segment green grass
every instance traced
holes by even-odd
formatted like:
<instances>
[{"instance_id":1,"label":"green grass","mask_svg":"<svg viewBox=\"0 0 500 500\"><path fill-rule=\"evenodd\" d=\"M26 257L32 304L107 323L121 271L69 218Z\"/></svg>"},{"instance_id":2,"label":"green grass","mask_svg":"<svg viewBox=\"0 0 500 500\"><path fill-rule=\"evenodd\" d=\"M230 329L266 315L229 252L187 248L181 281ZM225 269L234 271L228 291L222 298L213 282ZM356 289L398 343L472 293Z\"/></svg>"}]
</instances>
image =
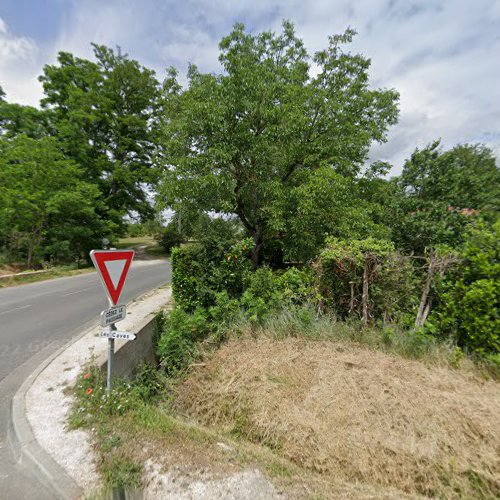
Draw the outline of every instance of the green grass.
<instances>
[{"instance_id":1,"label":"green grass","mask_svg":"<svg viewBox=\"0 0 500 500\"><path fill-rule=\"evenodd\" d=\"M157 243L153 236L141 236L139 237L131 237L123 238L114 244L114 247L118 249L134 249L138 247L145 246L145 254L156 257L164 257L168 256L167 252Z\"/></svg>"},{"instance_id":2,"label":"green grass","mask_svg":"<svg viewBox=\"0 0 500 500\"><path fill-rule=\"evenodd\" d=\"M205 455L210 463L215 460L230 460L232 467L236 463L244 467L257 464L273 478L292 478L300 475L300 468L287 459L266 448L250 443L246 439L199 425L175 413L170 403L172 384L178 384L180 379L169 379L161 372L145 364L134 381L115 380L112 395L107 396L104 375L95 367L91 367L80 375L74 388L69 390L74 397L68 423L70 429L85 429L91 433L97 455L97 465L105 486L99 495L105 495L114 490L130 491L140 488L143 471L143 450L145 441L153 456L146 457L155 460L154 452L158 454L157 461L165 453L176 452L186 456L187 460L194 455ZM229 458L219 447L221 441L228 444L230 451Z\"/></svg>"},{"instance_id":3,"label":"green grass","mask_svg":"<svg viewBox=\"0 0 500 500\"><path fill-rule=\"evenodd\" d=\"M63 277L93 272L95 267L91 266L82 267L78 268L76 264L68 264L70 265L57 266L44 273L22 276L24 275L0 279L0 288L22 285Z\"/></svg>"},{"instance_id":4,"label":"green grass","mask_svg":"<svg viewBox=\"0 0 500 500\"><path fill-rule=\"evenodd\" d=\"M293 311L285 310L271 315L259 325L242 316L226 330L225 337L231 337L250 336L255 337L261 336L268 337L278 340L290 337L306 338L312 340L327 340L335 342L349 342L365 346L371 349L401 356L410 359L417 359L425 363L457 369L472 370L487 378L498 378L499 374L498 365L493 362L488 363L484 360L475 358L466 354L459 348L451 343L444 342L420 330L415 330L394 325L378 326L379 325L364 326L359 320L341 321L330 315L317 316L314 310L305 308Z\"/></svg>"},{"instance_id":5,"label":"green grass","mask_svg":"<svg viewBox=\"0 0 500 500\"><path fill-rule=\"evenodd\" d=\"M119 249L132 248L139 246L145 245L152 246L157 245L156 241L154 240L153 236L140 236L138 237L128 237L119 239L118 242L114 243L114 247Z\"/></svg>"}]
</instances>

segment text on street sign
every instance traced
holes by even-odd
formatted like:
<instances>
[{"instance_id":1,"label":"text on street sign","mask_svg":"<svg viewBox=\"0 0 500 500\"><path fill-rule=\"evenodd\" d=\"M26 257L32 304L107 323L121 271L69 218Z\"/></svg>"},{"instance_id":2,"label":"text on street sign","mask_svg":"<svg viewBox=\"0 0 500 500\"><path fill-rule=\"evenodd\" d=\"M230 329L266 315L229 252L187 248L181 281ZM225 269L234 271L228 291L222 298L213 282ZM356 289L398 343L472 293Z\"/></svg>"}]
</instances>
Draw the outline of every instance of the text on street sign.
<instances>
[{"instance_id":1,"label":"text on street sign","mask_svg":"<svg viewBox=\"0 0 500 500\"><path fill-rule=\"evenodd\" d=\"M105 327L120 321L126 318L126 305L119 305L102 311L100 316L101 320L101 326Z\"/></svg>"},{"instance_id":2,"label":"text on street sign","mask_svg":"<svg viewBox=\"0 0 500 500\"><path fill-rule=\"evenodd\" d=\"M136 335L132 333L122 331L118 331L116 330L112 331L104 330L106 331L101 331L100 336L101 337L116 339L121 340L134 340L136 339Z\"/></svg>"}]
</instances>

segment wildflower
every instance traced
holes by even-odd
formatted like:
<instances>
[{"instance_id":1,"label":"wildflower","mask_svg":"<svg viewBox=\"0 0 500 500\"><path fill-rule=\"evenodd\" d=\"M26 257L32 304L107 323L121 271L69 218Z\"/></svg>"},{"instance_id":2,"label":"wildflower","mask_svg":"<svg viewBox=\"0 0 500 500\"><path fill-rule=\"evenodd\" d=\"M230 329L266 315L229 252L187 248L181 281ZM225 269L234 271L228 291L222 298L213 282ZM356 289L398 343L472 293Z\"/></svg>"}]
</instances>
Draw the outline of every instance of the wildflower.
<instances>
[{"instance_id":1,"label":"wildflower","mask_svg":"<svg viewBox=\"0 0 500 500\"><path fill-rule=\"evenodd\" d=\"M86 393L88 395L90 395L92 392L92 388L87 388Z\"/></svg>"},{"instance_id":2,"label":"wildflower","mask_svg":"<svg viewBox=\"0 0 500 500\"><path fill-rule=\"evenodd\" d=\"M90 373L86 373L83 377L83 379L87 380L88 379L90 378Z\"/></svg>"}]
</instances>

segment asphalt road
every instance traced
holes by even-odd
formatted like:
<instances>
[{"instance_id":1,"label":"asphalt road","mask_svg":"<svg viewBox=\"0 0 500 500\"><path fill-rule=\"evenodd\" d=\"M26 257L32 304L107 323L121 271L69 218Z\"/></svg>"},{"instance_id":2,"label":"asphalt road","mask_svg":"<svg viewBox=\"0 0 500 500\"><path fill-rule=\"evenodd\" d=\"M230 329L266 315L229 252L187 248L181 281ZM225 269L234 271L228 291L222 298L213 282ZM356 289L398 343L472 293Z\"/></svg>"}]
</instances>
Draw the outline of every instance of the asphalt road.
<instances>
[{"instance_id":1,"label":"asphalt road","mask_svg":"<svg viewBox=\"0 0 500 500\"><path fill-rule=\"evenodd\" d=\"M68 343L72 338L76 339L83 330L98 322L100 311L108 307L108 301L96 272L77 276L57 279L22 286L0 289L0 499L37 499L54 498L51 494L36 482L15 460L7 438L10 420L10 406L12 397L24 381L36 367L55 351ZM170 282L170 263L166 261L137 261L132 264L120 301L125 304L148 291Z\"/></svg>"}]
</instances>

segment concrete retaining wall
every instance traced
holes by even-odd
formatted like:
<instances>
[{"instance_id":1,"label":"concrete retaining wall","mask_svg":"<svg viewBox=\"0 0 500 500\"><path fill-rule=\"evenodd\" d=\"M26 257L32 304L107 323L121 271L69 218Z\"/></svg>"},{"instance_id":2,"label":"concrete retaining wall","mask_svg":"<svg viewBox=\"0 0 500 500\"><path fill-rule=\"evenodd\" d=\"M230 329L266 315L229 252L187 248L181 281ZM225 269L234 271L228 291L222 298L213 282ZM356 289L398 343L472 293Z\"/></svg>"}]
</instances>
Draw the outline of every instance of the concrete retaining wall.
<instances>
[{"instance_id":1,"label":"concrete retaining wall","mask_svg":"<svg viewBox=\"0 0 500 500\"><path fill-rule=\"evenodd\" d=\"M124 378L132 378L138 365L143 362L155 363L155 356L153 344L153 337L156 323L154 314L150 314L137 327L137 331L131 332L136 334L137 338L133 341L125 341L115 340L115 351L114 360L113 377ZM107 370L107 352L97 358L97 365L104 374Z\"/></svg>"}]
</instances>

